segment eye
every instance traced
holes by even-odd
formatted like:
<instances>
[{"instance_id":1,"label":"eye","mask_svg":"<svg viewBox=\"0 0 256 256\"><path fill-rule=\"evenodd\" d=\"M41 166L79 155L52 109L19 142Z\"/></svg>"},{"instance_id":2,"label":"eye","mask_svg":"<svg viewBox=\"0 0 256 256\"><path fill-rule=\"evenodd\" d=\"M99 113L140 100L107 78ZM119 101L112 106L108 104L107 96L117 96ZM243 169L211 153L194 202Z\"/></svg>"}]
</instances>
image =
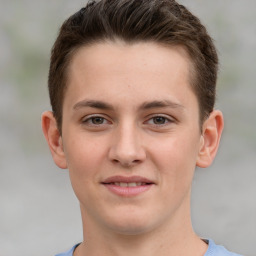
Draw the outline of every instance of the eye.
<instances>
[{"instance_id":1,"label":"eye","mask_svg":"<svg viewBox=\"0 0 256 256\"><path fill-rule=\"evenodd\" d=\"M104 123L105 119L101 117L92 117L91 119L91 123L96 124L94 125L99 125Z\"/></svg>"},{"instance_id":2,"label":"eye","mask_svg":"<svg viewBox=\"0 0 256 256\"><path fill-rule=\"evenodd\" d=\"M106 118L99 116L90 116L82 120L82 123L90 126L98 126L108 124L109 122Z\"/></svg>"},{"instance_id":3,"label":"eye","mask_svg":"<svg viewBox=\"0 0 256 256\"><path fill-rule=\"evenodd\" d=\"M164 123L168 122L168 119L164 117L160 116L155 116L157 117L153 117L152 120L154 124L159 125L166 124Z\"/></svg>"},{"instance_id":4,"label":"eye","mask_svg":"<svg viewBox=\"0 0 256 256\"><path fill-rule=\"evenodd\" d=\"M154 116L147 120L146 123L150 125L159 127L167 125L173 123L174 121L171 117L167 117L159 115L155 116Z\"/></svg>"}]
</instances>

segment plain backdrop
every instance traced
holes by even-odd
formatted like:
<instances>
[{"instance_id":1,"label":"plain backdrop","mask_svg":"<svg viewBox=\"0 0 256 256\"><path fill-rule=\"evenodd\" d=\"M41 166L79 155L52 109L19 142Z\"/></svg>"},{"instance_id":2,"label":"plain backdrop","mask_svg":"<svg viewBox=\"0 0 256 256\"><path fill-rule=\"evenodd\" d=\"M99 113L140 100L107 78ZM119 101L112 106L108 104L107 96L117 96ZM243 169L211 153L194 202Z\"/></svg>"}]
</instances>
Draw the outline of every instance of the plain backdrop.
<instances>
[{"instance_id":1,"label":"plain backdrop","mask_svg":"<svg viewBox=\"0 0 256 256\"><path fill-rule=\"evenodd\" d=\"M24 0L16 0L8 1L0 0L0 256L41 256L52 255L65 250L82 239L82 234L79 205L73 193L66 170L60 170L54 165L41 131L40 116L44 110L50 109L47 91L47 80L50 50L62 22L70 15L85 5L85 1L56 0L52 1ZM192 207L192 217L195 230L204 238L211 238L231 250L250 256L255 255L256 235L256 107L256 26L256 1L252 0L241 1L237 0L185 0L179 1L190 8L201 20L206 25L218 48L221 65L218 83L218 94L217 107L223 111L225 118L225 128L219 152L214 163L209 169L197 169L193 184Z\"/></svg>"}]
</instances>

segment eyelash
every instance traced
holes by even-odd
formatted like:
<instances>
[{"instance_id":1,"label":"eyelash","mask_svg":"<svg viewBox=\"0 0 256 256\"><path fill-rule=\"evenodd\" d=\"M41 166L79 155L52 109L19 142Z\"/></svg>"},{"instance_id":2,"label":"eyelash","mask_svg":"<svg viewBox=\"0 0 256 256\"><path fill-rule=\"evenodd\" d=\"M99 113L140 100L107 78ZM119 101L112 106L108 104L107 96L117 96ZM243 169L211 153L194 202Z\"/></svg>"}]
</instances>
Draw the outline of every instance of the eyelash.
<instances>
[{"instance_id":1,"label":"eyelash","mask_svg":"<svg viewBox=\"0 0 256 256\"><path fill-rule=\"evenodd\" d=\"M94 116L89 116L82 120L82 123L85 124L86 124L90 126L97 126L95 127L104 125L107 123L95 124L93 122L93 120L96 119L102 119L104 123L105 122L108 121L106 122L110 123L106 118L99 115L92 115Z\"/></svg>"},{"instance_id":2,"label":"eyelash","mask_svg":"<svg viewBox=\"0 0 256 256\"><path fill-rule=\"evenodd\" d=\"M159 118L160 118L164 119L164 123L158 124L155 123L151 124L152 125L155 127L163 127L170 124L175 122L172 118L161 115L156 115L151 117L144 123L149 123L150 119L151 120L154 122L154 119Z\"/></svg>"}]
</instances>

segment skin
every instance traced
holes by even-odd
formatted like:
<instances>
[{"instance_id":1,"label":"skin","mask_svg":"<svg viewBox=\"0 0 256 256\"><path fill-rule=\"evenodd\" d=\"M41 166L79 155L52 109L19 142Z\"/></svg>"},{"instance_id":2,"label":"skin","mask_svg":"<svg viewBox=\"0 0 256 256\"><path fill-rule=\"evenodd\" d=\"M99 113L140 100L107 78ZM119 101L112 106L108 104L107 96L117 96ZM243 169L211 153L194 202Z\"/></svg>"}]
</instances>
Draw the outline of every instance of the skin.
<instances>
[{"instance_id":1,"label":"skin","mask_svg":"<svg viewBox=\"0 0 256 256\"><path fill-rule=\"evenodd\" d=\"M42 126L54 160L59 167L69 169L72 186L80 202L84 233L84 242L75 251L74 256L93 255L149 255L188 255L195 256L204 255L208 247L194 232L191 224L190 209L190 193L195 167L206 167L211 164L216 154L223 126L223 118L220 111L214 110L200 129L198 101L189 83L190 60L185 50L181 47L167 47L153 43L137 43L129 45L123 42L117 41L94 44L81 48L75 53L69 68L68 85L63 104L63 112L62 135L58 130L56 121L51 112L44 112L42 118ZM101 182L114 175L129 177L134 175L144 177L154 182L148 191L129 197L117 195L108 190Z\"/></svg>"}]
</instances>

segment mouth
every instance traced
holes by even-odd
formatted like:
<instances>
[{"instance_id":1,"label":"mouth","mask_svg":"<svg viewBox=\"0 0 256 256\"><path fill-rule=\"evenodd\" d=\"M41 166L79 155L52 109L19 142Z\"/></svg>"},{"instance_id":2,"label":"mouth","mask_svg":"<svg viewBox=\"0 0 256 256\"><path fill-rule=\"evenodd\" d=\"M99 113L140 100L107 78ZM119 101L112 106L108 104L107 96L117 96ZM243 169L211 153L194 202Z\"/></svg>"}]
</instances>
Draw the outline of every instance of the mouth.
<instances>
[{"instance_id":1,"label":"mouth","mask_svg":"<svg viewBox=\"0 0 256 256\"><path fill-rule=\"evenodd\" d=\"M137 182L128 182L130 183L122 182L114 182L112 183L102 183L106 185L108 185L106 184L113 185L123 187L132 187L143 186L151 184L152 183Z\"/></svg>"},{"instance_id":2,"label":"mouth","mask_svg":"<svg viewBox=\"0 0 256 256\"><path fill-rule=\"evenodd\" d=\"M156 184L152 181L143 177L139 176L133 176L129 177L121 176L114 176L106 179L102 182L100 183L103 185L111 192L119 196L129 197L136 196L149 190Z\"/></svg>"}]
</instances>

